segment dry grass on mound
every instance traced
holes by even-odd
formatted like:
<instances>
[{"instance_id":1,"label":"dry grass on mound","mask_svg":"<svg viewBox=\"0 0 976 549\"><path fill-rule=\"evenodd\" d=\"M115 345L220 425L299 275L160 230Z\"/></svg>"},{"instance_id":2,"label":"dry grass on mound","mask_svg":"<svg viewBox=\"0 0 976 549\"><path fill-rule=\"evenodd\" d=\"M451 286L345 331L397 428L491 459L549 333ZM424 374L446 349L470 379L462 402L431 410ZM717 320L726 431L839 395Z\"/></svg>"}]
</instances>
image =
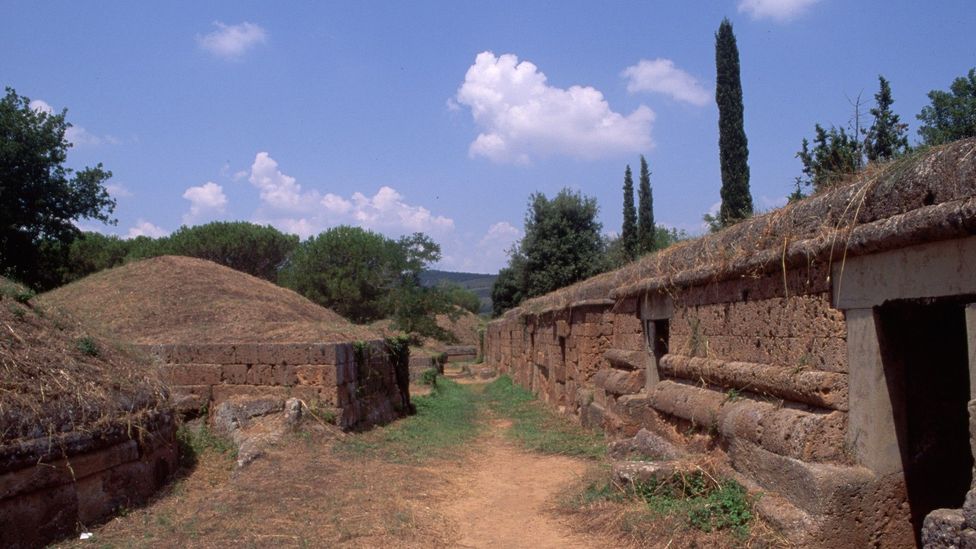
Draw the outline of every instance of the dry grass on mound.
<instances>
[{"instance_id":1,"label":"dry grass on mound","mask_svg":"<svg viewBox=\"0 0 976 549\"><path fill-rule=\"evenodd\" d=\"M20 441L55 437L67 432L96 434L121 422L139 422L133 414L166 406L167 395L154 369L119 349L103 338L95 337L74 319L48 310L35 303L27 289L0 277L0 447Z\"/></svg>"},{"instance_id":2,"label":"dry grass on mound","mask_svg":"<svg viewBox=\"0 0 976 549\"><path fill-rule=\"evenodd\" d=\"M478 329L480 322L479 317L467 310L459 310L457 317L453 319L448 314L437 315L436 322L439 327L452 334L456 339L458 345L465 345L478 346L479 342L478 333Z\"/></svg>"},{"instance_id":3,"label":"dry grass on mound","mask_svg":"<svg viewBox=\"0 0 976 549\"><path fill-rule=\"evenodd\" d=\"M136 262L98 273L42 295L42 303L61 308L87 319L126 341L143 344L162 343L226 343L262 341L275 342L329 342L373 339L378 336L369 328L353 324L339 315L314 303L294 292L253 276L201 259L173 256L164 256Z\"/></svg>"}]
</instances>

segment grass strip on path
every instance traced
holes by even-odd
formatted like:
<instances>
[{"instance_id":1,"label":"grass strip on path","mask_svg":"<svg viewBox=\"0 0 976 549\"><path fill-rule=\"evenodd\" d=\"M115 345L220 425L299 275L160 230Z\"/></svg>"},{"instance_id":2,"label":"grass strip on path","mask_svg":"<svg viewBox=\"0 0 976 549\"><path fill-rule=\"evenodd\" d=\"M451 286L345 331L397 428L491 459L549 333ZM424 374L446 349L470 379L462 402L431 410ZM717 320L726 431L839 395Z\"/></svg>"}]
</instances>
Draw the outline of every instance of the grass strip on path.
<instances>
[{"instance_id":1,"label":"grass strip on path","mask_svg":"<svg viewBox=\"0 0 976 549\"><path fill-rule=\"evenodd\" d=\"M549 409L529 391L517 385L507 376L502 376L485 387L482 398L492 412L514 422L507 434L529 449L548 454L557 454L597 459L605 455L607 443L601 434L587 430Z\"/></svg>"},{"instance_id":2,"label":"grass strip on path","mask_svg":"<svg viewBox=\"0 0 976 549\"><path fill-rule=\"evenodd\" d=\"M457 455L465 443L473 439L479 431L477 397L471 390L443 377L438 377L430 394L412 398L417 413L387 426L349 438L339 444L338 449L350 453L385 459L399 463L417 463L431 458Z\"/></svg>"}]
</instances>

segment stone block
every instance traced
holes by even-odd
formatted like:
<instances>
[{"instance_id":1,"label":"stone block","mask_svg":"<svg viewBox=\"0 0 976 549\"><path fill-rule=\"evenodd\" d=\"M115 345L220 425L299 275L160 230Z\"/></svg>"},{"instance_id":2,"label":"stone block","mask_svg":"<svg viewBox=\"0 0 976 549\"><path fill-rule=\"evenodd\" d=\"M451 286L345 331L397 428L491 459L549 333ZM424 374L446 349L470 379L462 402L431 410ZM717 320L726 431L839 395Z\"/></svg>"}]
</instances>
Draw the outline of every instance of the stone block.
<instances>
[{"instance_id":1,"label":"stone block","mask_svg":"<svg viewBox=\"0 0 976 549\"><path fill-rule=\"evenodd\" d=\"M847 506L850 501L860 501L860 495L874 480L874 476L867 468L817 463L809 463L776 454L745 440L733 439L730 443L728 452L733 467L760 485L763 489L775 492L785 497L794 505L813 515L830 514Z\"/></svg>"},{"instance_id":2,"label":"stone block","mask_svg":"<svg viewBox=\"0 0 976 549\"><path fill-rule=\"evenodd\" d=\"M253 385L215 385L212 390L214 405L218 405L228 399L241 396L252 397L267 397L285 399L289 393L289 388L281 386Z\"/></svg>"},{"instance_id":3,"label":"stone block","mask_svg":"<svg viewBox=\"0 0 976 549\"><path fill-rule=\"evenodd\" d=\"M624 395L635 394L639 392L644 388L645 382L645 377L643 372L631 370L620 370L611 368L601 370L594 375L593 382L597 387L603 389L609 393L616 395Z\"/></svg>"},{"instance_id":4,"label":"stone block","mask_svg":"<svg viewBox=\"0 0 976 549\"><path fill-rule=\"evenodd\" d=\"M248 364L243 363L239 364L229 364L221 366L221 383L228 384L243 384L247 383Z\"/></svg>"},{"instance_id":5,"label":"stone block","mask_svg":"<svg viewBox=\"0 0 976 549\"><path fill-rule=\"evenodd\" d=\"M665 413L684 419L706 429L717 425L718 421L719 411L726 398L724 394L708 389L673 382L665 380L658 383L648 392L650 402L654 408Z\"/></svg>"},{"instance_id":6,"label":"stone block","mask_svg":"<svg viewBox=\"0 0 976 549\"><path fill-rule=\"evenodd\" d=\"M217 364L165 364L160 367L164 382L170 385L213 385L221 382L221 366Z\"/></svg>"},{"instance_id":7,"label":"stone block","mask_svg":"<svg viewBox=\"0 0 976 549\"><path fill-rule=\"evenodd\" d=\"M252 364L248 370L246 376L246 383L249 385L275 385L274 366L271 364L263 363L261 364Z\"/></svg>"}]
</instances>

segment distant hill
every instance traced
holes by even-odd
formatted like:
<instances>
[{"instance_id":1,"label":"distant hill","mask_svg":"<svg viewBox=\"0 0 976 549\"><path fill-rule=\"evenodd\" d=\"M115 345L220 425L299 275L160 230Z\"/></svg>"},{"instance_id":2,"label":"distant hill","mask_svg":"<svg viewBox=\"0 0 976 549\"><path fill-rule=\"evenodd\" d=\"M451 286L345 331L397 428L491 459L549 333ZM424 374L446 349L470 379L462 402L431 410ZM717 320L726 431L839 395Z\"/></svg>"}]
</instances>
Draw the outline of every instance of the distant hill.
<instances>
[{"instance_id":1,"label":"distant hill","mask_svg":"<svg viewBox=\"0 0 976 549\"><path fill-rule=\"evenodd\" d=\"M434 286L442 282L451 282L459 285L474 292L481 301L481 313L490 313L492 305L491 296L491 290L497 275L474 273L454 272L435 270L422 271L420 276L421 282L424 286Z\"/></svg>"}]
</instances>

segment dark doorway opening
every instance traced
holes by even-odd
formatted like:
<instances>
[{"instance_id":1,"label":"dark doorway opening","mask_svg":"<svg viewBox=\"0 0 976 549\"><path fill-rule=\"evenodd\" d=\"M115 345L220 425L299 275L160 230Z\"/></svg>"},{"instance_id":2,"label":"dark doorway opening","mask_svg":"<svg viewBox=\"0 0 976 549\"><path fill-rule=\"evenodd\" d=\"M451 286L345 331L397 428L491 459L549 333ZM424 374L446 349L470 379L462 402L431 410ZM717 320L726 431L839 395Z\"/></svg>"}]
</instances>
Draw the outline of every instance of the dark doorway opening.
<instances>
[{"instance_id":1,"label":"dark doorway opening","mask_svg":"<svg viewBox=\"0 0 976 549\"><path fill-rule=\"evenodd\" d=\"M918 543L924 517L936 508L961 508L971 483L973 462L970 446L968 408L970 387L965 314L965 303L973 299L942 299L938 300L901 300L887 303L877 309L878 327L885 375L892 404L913 527Z\"/></svg>"}]
</instances>

